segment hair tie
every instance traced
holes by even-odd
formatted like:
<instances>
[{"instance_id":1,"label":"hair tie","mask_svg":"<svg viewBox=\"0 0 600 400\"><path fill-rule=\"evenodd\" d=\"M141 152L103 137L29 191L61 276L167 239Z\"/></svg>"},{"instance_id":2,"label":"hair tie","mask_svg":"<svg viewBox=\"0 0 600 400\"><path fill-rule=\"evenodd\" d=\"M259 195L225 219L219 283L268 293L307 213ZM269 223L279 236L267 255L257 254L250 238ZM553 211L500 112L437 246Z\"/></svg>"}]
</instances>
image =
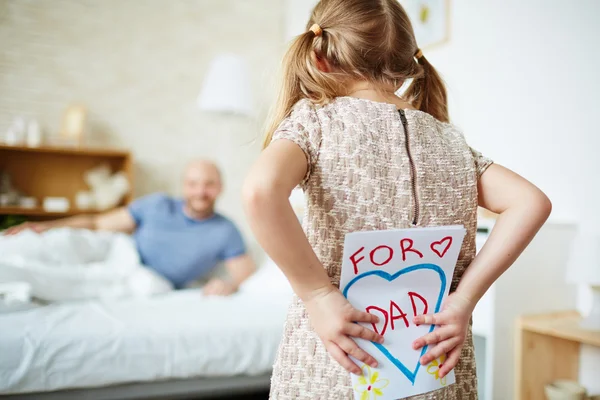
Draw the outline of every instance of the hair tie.
<instances>
[{"instance_id":1,"label":"hair tie","mask_svg":"<svg viewBox=\"0 0 600 400\"><path fill-rule=\"evenodd\" d=\"M417 49L417 51L414 56L417 60L423 57L423 53L421 49Z\"/></svg>"},{"instance_id":2,"label":"hair tie","mask_svg":"<svg viewBox=\"0 0 600 400\"><path fill-rule=\"evenodd\" d=\"M322 32L323 32L321 27L317 24L316 23L312 25L309 30L313 32L315 35L316 36L321 36Z\"/></svg>"}]
</instances>

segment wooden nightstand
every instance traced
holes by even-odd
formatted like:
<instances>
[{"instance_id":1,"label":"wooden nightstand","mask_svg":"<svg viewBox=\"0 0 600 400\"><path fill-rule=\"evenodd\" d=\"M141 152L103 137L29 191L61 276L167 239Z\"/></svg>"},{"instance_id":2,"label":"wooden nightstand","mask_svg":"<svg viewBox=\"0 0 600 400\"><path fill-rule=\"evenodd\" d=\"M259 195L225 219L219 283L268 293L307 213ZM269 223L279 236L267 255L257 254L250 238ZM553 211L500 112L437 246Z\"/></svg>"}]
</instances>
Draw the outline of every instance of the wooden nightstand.
<instances>
[{"instance_id":1,"label":"wooden nightstand","mask_svg":"<svg viewBox=\"0 0 600 400\"><path fill-rule=\"evenodd\" d=\"M600 331L589 331L579 327L580 315L574 311L567 311L540 315L524 316L518 319L517 325L515 382L515 400L545 400L544 386L557 379L567 379L577 381L579 374L579 367L580 345L585 344L600 347Z\"/></svg>"}]
</instances>

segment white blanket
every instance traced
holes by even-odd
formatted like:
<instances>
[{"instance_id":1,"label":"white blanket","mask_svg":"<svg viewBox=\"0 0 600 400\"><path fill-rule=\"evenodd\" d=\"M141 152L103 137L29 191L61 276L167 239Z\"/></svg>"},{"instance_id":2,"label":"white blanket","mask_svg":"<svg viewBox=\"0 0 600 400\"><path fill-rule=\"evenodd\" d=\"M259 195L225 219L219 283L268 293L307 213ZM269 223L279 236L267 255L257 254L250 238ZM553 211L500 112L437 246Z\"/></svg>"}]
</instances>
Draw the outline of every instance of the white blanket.
<instances>
[{"instance_id":1,"label":"white blanket","mask_svg":"<svg viewBox=\"0 0 600 400\"><path fill-rule=\"evenodd\" d=\"M68 229L54 229L41 234L27 231L15 236L0 236L0 282L24 281L32 284L32 296L49 301L56 301L89 298L111 298L133 296L145 296L169 291L173 288L168 281L141 264L133 239L127 235L104 232Z\"/></svg>"},{"instance_id":2,"label":"white blanket","mask_svg":"<svg viewBox=\"0 0 600 400\"><path fill-rule=\"evenodd\" d=\"M271 369L282 333L287 308L292 297L292 290L284 276L272 261L268 261L242 284L238 292L230 296L204 296L199 289L182 290L145 298L112 299L75 301L49 305L26 311L0 314L0 395L9 394L91 387L137 382L203 377L265 374Z\"/></svg>"},{"instance_id":3,"label":"white blanket","mask_svg":"<svg viewBox=\"0 0 600 400\"><path fill-rule=\"evenodd\" d=\"M292 297L281 290L275 293L267 290L249 291L243 289L234 295L225 297L204 297L200 290L181 290L146 298L133 298L114 300L89 300L54 304L32 310L0 315L0 398L5 394L93 387L127 383L203 377L265 374L271 369L282 333L287 308Z\"/></svg>"}]
</instances>

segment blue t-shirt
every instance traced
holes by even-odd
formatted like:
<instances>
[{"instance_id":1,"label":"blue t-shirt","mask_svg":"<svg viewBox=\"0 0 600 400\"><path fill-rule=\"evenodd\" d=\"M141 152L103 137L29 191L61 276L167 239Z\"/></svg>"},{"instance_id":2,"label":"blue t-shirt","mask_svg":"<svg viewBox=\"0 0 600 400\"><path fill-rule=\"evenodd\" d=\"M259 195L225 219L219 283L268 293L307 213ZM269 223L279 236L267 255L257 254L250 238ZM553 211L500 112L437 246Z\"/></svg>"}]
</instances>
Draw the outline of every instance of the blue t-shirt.
<instances>
[{"instance_id":1,"label":"blue t-shirt","mask_svg":"<svg viewBox=\"0 0 600 400\"><path fill-rule=\"evenodd\" d=\"M241 234L233 222L218 213L204 220L196 220L189 217L184 213L184 204L182 200L172 198L163 194L152 194L134 201L128 208L137 225L134 237L142 262L169 280L178 288L196 279L203 277L215 267L219 262L245 254L246 250Z\"/></svg>"}]
</instances>

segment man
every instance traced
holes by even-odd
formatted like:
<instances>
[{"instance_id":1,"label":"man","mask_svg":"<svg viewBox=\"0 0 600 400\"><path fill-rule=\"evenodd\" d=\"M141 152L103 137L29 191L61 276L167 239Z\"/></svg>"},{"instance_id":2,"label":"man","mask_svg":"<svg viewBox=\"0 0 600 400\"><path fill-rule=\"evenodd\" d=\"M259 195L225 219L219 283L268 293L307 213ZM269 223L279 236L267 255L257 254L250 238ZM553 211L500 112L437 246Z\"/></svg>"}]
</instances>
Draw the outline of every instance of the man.
<instances>
[{"instance_id":1,"label":"man","mask_svg":"<svg viewBox=\"0 0 600 400\"><path fill-rule=\"evenodd\" d=\"M68 227L129 233L133 233L142 262L173 283L176 288L181 288L192 281L206 276L220 261L224 262L229 274L229 279L212 278L204 287L204 294L209 295L228 295L234 293L242 282L254 272L255 266L247 252L240 232L230 220L214 211L215 203L222 189L221 175L216 165L211 162L200 160L189 163L185 171L183 186L183 199L175 199L163 194L152 194L139 199L124 207L98 215L82 215L54 221L27 223L8 229L5 234L16 234L26 229L31 229L39 233L58 227Z\"/></svg>"}]
</instances>

